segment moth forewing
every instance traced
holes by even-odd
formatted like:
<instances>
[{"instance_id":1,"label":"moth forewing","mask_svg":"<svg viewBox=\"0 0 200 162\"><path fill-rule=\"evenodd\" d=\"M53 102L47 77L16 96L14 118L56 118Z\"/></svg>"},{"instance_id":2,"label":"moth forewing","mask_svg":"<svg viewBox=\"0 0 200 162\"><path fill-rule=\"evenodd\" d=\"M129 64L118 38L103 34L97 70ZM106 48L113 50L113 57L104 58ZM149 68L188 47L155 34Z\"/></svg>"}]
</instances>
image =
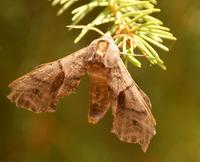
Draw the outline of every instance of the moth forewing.
<instances>
[{"instance_id":1,"label":"moth forewing","mask_svg":"<svg viewBox=\"0 0 200 162\"><path fill-rule=\"evenodd\" d=\"M61 62L62 69L65 74L64 82L63 83L59 90L58 95L58 97L62 97L70 95L72 92L76 91L77 88L82 78L86 73L87 71L87 66L86 68L87 63L87 60L90 54L90 48L86 47L67 56L59 60L60 64Z\"/></svg>"},{"instance_id":2,"label":"moth forewing","mask_svg":"<svg viewBox=\"0 0 200 162\"><path fill-rule=\"evenodd\" d=\"M120 140L130 143L139 143L142 147L143 151L146 151L151 138L155 133L155 120L151 112L150 105L151 107L150 101L146 94L136 85L121 59L117 50L109 50L113 52L107 52L107 66L109 69L107 76L108 77L107 82L110 89L111 96L113 96L110 101L112 104L111 106L113 111L114 119L112 132L117 135ZM109 48L114 48L113 46Z\"/></svg>"},{"instance_id":3,"label":"moth forewing","mask_svg":"<svg viewBox=\"0 0 200 162\"><path fill-rule=\"evenodd\" d=\"M56 96L60 86L61 86L64 80L64 74L60 67L59 63L57 62L51 62L53 63L46 64L34 69L33 71L21 77L9 84L10 89L11 87L11 92L8 96L8 100L9 99L13 102L15 102L17 107L24 108L35 112L38 113L46 111L47 112L51 112L55 111L55 106L57 101Z\"/></svg>"},{"instance_id":4,"label":"moth forewing","mask_svg":"<svg viewBox=\"0 0 200 162\"><path fill-rule=\"evenodd\" d=\"M56 106L58 99L64 96L68 95L76 89L82 76L86 73L85 60L88 52L88 48L84 48L74 53L56 61L49 63L43 64L38 66L32 71L28 73L9 84L10 89L11 87L11 92L7 97L13 102L15 102L17 107L22 108L33 111L37 113L46 112L55 112Z\"/></svg>"}]
</instances>

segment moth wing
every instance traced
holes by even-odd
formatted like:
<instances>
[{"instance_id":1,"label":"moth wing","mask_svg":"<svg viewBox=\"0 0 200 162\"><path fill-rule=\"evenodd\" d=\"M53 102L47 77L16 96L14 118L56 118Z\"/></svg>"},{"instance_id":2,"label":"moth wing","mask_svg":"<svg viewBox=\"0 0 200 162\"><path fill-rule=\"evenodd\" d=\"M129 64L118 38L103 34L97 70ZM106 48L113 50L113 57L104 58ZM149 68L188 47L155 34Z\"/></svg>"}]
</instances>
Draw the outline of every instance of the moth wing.
<instances>
[{"instance_id":1,"label":"moth wing","mask_svg":"<svg viewBox=\"0 0 200 162\"><path fill-rule=\"evenodd\" d=\"M117 100L117 106L116 110L114 114L114 119L112 132L117 135L118 138L122 141L124 141L130 143L139 143L142 147L143 151L146 151L150 142L150 140L155 134L155 124L154 120L147 110L146 109L144 103L142 96L141 96L139 91L133 86L130 87L126 89L128 90L123 91L118 95Z\"/></svg>"},{"instance_id":2,"label":"moth wing","mask_svg":"<svg viewBox=\"0 0 200 162\"><path fill-rule=\"evenodd\" d=\"M77 88L78 85L81 78L85 73L84 61L85 49L79 51L62 59L50 63L44 64L38 66L32 71L17 79L8 85L12 92L8 95L8 99L9 99L13 102L15 102L17 107L24 108L37 113L46 112L53 112L56 110L56 106L58 99L66 95L68 95Z\"/></svg>"},{"instance_id":3,"label":"moth wing","mask_svg":"<svg viewBox=\"0 0 200 162\"><path fill-rule=\"evenodd\" d=\"M155 127L156 123L150 109L151 106L150 101L146 94L136 85L131 76L124 65L119 55L112 54L109 58L111 63L109 66L110 68L108 76L108 85L112 92L112 109L114 117L112 132L122 141L130 143L139 143L142 147L143 151L146 151L152 137L155 133Z\"/></svg>"},{"instance_id":4,"label":"moth wing","mask_svg":"<svg viewBox=\"0 0 200 162\"><path fill-rule=\"evenodd\" d=\"M13 102L15 102L17 107L25 108L32 111L37 112L37 113L45 111L49 112L53 112L55 109L56 102L56 98L58 91L64 80L64 74L59 65L58 62L51 62L53 63L46 64L37 68L36 68L31 72L21 77L9 84L9 88L11 88L11 92L8 96L8 100L9 99Z\"/></svg>"}]
</instances>

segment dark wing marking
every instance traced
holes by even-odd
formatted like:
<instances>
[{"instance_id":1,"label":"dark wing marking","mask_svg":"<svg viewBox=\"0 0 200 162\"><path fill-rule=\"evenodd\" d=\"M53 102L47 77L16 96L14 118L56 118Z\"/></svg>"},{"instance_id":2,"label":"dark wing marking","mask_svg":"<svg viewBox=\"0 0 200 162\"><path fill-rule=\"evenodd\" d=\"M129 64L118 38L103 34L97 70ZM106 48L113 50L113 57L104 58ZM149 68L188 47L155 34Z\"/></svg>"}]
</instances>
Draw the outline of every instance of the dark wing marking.
<instances>
[{"instance_id":1,"label":"dark wing marking","mask_svg":"<svg viewBox=\"0 0 200 162\"><path fill-rule=\"evenodd\" d=\"M60 89L59 88L58 97L60 97L67 96L76 90L79 84L82 77L86 74L87 68L87 61L86 61L89 54L88 51L89 51L87 47L86 47L68 56L61 59L60 58L60 62L62 66L62 70L63 70L65 74L65 78L63 83Z\"/></svg>"}]
</instances>

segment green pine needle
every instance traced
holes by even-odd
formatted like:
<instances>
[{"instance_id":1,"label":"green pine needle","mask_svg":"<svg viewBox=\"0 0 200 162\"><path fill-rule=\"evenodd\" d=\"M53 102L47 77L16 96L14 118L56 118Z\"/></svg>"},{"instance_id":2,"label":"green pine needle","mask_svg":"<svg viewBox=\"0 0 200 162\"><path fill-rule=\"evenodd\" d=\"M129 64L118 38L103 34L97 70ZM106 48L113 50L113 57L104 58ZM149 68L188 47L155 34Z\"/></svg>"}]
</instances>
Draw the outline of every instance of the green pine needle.
<instances>
[{"instance_id":1,"label":"green pine needle","mask_svg":"<svg viewBox=\"0 0 200 162\"><path fill-rule=\"evenodd\" d=\"M143 56L147 58L151 64L155 64L159 65L162 69L166 69L163 62L156 51L153 46L155 46L163 50L168 52L170 49L163 44L163 40L169 40L174 41L177 39L170 33L170 29L164 26L162 21L150 15L156 12L160 12L160 9L154 7L158 2L155 0L92 0L88 3L83 5L76 8L72 11L73 16L72 19L72 25L67 27L74 28L81 28L82 30L75 40L75 44L82 39L86 35L89 30L94 30L102 35L109 34L115 41L115 42L121 51L125 64L131 63L133 66L141 67L141 63L137 57ZM60 15L71 6L79 0L52 0L52 5L60 4L62 6L57 14ZM105 8L102 12L89 23L86 25L78 25L81 21L84 18L93 10L97 8ZM110 25L110 29L103 32L98 29L98 26L102 25L107 23L111 24ZM134 54L139 51L141 54Z\"/></svg>"}]
</instances>

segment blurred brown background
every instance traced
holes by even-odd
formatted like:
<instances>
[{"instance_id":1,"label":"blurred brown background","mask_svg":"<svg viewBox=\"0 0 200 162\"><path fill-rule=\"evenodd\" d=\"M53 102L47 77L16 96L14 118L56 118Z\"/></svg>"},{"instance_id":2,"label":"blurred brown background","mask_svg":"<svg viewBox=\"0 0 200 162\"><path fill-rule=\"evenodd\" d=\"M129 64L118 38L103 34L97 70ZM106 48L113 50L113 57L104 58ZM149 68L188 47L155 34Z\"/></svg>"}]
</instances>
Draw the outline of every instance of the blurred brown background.
<instances>
[{"instance_id":1,"label":"blurred brown background","mask_svg":"<svg viewBox=\"0 0 200 162\"><path fill-rule=\"evenodd\" d=\"M57 112L52 114L47 113L45 114L37 115L22 109L16 109L15 105L9 102L5 97L9 92L8 83L25 73L30 71L34 67L39 64L57 59L64 56L85 46L91 41L99 36L93 32L89 34L77 45L73 44L73 40L79 31L75 30L68 32L65 26L70 23L71 15L67 12L61 16L57 17L56 13L59 7L51 7L50 3L46 0L17 0L13 1L7 0L0 0L0 72L1 76L0 83L0 161L3 162L117 162L200 162L200 0L176 0L160 1L158 6L162 9L161 13L157 15L172 31L178 39L168 53L160 51L160 55L164 60L168 69L167 71L162 71L158 66L149 67L148 62L144 60L142 69L130 67L129 70L133 77L140 86L151 98L153 105L153 112L157 120L157 134L152 140L147 153L143 153L138 145L122 143L113 135L109 132L112 126L112 117L110 111L106 116L98 125L92 126L87 123L87 110L89 106L89 94L88 76L83 79L77 92L68 97L66 97L59 102Z\"/></svg>"}]
</instances>

